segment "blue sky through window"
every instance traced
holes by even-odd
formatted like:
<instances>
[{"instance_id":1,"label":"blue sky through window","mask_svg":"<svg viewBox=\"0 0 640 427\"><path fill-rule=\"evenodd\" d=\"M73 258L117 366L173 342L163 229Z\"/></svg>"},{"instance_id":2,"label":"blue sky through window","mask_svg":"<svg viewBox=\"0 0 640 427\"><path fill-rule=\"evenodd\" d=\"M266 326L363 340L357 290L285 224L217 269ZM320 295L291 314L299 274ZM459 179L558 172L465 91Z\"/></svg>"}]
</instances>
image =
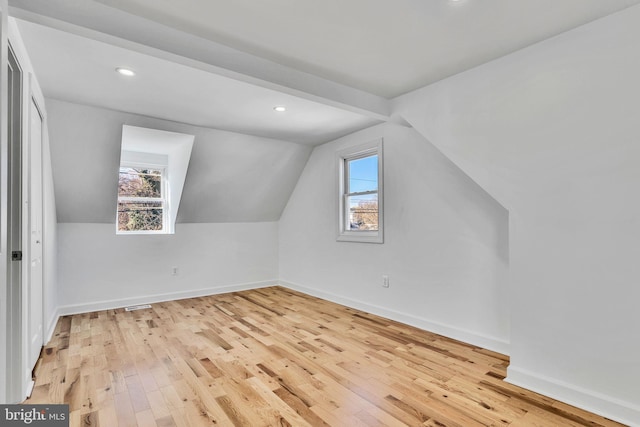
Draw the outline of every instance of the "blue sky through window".
<instances>
[{"instance_id":1,"label":"blue sky through window","mask_svg":"<svg viewBox=\"0 0 640 427\"><path fill-rule=\"evenodd\" d=\"M351 193L370 191L377 191L378 187L378 156L376 155L366 157L349 161L349 187L348 191Z\"/></svg>"}]
</instances>

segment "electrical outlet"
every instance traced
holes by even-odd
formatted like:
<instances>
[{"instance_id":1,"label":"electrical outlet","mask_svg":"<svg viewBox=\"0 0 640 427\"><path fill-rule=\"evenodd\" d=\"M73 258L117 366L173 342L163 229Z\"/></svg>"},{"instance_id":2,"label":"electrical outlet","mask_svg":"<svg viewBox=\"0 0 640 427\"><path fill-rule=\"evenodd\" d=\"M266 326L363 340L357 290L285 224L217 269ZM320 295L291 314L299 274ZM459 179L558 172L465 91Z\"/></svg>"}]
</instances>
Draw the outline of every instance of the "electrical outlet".
<instances>
[{"instance_id":1,"label":"electrical outlet","mask_svg":"<svg viewBox=\"0 0 640 427\"><path fill-rule=\"evenodd\" d=\"M385 288L389 288L389 276L387 275L383 275L382 278L383 278L383 282L382 286Z\"/></svg>"},{"instance_id":2,"label":"electrical outlet","mask_svg":"<svg viewBox=\"0 0 640 427\"><path fill-rule=\"evenodd\" d=\"M178 275L178 267L172 267L172 275L174 276Z\"/></svg>"}]
</instances>

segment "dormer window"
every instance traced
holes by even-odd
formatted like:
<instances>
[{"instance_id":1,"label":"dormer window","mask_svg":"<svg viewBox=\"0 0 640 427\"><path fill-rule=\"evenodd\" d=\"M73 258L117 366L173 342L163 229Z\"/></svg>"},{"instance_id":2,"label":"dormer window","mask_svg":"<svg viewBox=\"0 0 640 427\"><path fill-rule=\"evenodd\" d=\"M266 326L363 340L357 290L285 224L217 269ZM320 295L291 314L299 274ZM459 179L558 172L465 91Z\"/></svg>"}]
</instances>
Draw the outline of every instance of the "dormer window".
<instances>
[{"instance_id":1,"label":"dormer window","mask_svg":"<svg viewBox=\"0 0 640 427\"><path fill-rule=\"evenodd\" d=\"M193 135L123 125L118 187L116 230L116 234L174 234L175 224L194 139Z\"/></svg>"}]
</instances>

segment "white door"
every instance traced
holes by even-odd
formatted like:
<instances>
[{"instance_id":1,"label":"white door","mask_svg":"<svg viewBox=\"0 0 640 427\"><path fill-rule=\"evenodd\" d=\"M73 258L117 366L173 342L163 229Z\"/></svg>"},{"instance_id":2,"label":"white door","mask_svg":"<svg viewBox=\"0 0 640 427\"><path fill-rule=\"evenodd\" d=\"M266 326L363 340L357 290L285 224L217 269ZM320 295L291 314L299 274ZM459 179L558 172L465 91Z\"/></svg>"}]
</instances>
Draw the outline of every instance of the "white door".
<instances>
[{"instance_id":1,"label":"white door","mask_svg":"<svg viewBox=\"0 0 640 427\"><path fill-rule=\"evenodd\" d=\"M42 166L42 152L43 118L34 100L30 98L29 114L28 166L29 172L28 197L29 247L28 253L29 261L27 287L27 328L29 340L28 345L28 365L32 370L38 359L43 343L43 264L42 260L43 252L43 199Z\"/></svg>"}]
</instances>

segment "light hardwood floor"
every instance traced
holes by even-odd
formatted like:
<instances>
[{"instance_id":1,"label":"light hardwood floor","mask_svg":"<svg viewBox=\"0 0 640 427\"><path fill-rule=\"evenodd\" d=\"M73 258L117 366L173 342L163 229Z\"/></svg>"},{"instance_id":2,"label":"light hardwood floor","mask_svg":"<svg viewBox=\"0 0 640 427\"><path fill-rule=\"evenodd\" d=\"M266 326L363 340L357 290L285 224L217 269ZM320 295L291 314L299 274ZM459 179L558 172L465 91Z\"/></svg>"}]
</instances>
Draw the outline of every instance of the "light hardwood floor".
<instances>
[{"instance_id":1,"label":"light hardwood floor","mask_svg":"<svg viewBox=\"0 0 640 427\"><path fill-rule=\"evenodd\" d=\"M36 384L32 397L24 403L69 403L72 426L325 426L539 426L621 426L614 422L501 381L510 360L506 356L280 287L269 288L154 304L151 309L128 312L121 309L61 317L52 341L46 346L36 371Z\"/></svg>"}]
</instances>

